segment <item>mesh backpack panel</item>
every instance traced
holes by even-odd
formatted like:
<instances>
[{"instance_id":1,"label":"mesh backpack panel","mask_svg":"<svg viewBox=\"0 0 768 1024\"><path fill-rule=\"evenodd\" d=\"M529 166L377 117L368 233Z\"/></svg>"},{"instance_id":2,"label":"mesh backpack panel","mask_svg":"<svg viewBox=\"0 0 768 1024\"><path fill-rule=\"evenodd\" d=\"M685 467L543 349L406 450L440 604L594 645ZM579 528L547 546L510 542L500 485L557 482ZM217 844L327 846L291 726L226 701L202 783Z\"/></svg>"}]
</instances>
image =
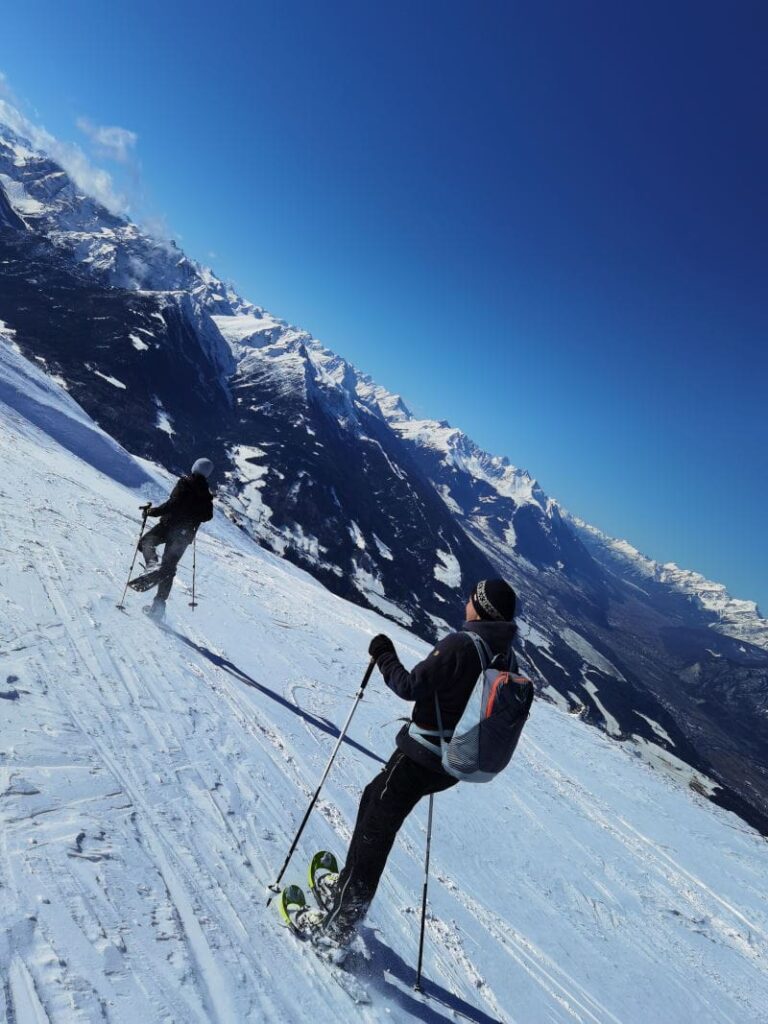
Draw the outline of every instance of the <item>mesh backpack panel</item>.
<instances>
[{"instance_id":1,"label":"mesh backpack panel","mask_svg":"<svg viewBox=\"0 0 768 1024\"><path fill-rule=\"evenodd\" d=\"M481 664L481 672L465 709L450 739L445 741L438 699L435 694L435 703L440 736L443 769L456 778L473 782L487 782L494 778L510 761L518 742L533 700L533 687L530 680L493 667L493 657L480 637L467 632L475 645Z\"/></svg>"}]
</instances>

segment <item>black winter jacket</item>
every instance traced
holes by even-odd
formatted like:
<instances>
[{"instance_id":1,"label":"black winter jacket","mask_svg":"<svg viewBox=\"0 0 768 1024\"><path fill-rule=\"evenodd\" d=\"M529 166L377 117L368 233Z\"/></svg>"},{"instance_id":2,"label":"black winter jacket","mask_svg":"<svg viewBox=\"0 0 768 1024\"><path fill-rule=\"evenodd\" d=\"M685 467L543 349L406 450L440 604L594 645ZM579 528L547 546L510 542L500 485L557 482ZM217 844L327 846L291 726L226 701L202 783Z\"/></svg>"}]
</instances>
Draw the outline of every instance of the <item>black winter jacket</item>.
<instances>
[{"instance_id":1,"label":"black winter jacket","mask_svg":"<svg viewBox=\"0 0 768 1024\"><path fill-rule=\"evenodd\" d=\"M422 728L434 730L438 729L435 705L435 693L438 699L443 729L450 732L459 721L482 669L475 643L463 632L475 632L486 643L493 655L501 655L498 667L515 672L519 669L511 645L516 629L512 622L482 621L464 622L462 631L448 635L438 643L428 657L408 673L394 651L379 657L377 664L388 687L405 700L414 701L412 721ZM397 736L397 747L422 766L442 772L439 741L435 743L435 754L411 737L406 725Z\"/></svg>"},{"instance_id":2,"label":"black winter jacket","mask_svg":"<svg viewBox=\"0 0 768 1024\"><path fill-rule=\"evenodd\" d=\"M161 524L172 526L184 526L197 528L201 523L211 520L213 516L213 499L206 480L201 474L197 473L180 477L167 501L150 509L148 515L161 517Z\"/></svg>"}]
</instances>

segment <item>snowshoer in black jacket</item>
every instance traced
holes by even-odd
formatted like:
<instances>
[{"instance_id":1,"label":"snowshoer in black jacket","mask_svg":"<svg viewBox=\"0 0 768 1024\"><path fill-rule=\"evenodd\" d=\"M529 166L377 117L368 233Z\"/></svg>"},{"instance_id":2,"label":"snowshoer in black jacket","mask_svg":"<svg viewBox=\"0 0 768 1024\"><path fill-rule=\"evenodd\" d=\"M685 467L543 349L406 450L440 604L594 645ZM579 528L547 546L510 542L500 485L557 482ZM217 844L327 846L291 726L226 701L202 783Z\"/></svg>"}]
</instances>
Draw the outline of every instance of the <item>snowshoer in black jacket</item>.
<instances>
[{"instance_id":1,"label":"snowshoer in black jacket","mask_svg":"<svg viewBox=\"0 0 768 1024\"><path fill-rule=\"evenodd\" d=\"M437 731L435 700L437 694L444 733L450 733L458 723L482 670L476 646L466 632L476 632L495 655L501 655L508 670L517 672L517 662L511 646L515 632L514 619L516 600L515 591L503 580L485 580L476 585L466 605L466 619L461 630L440 640L430 655L410 672L402 666L389 637L379 634L370 643L369 650L390 689L403 699L414 702L411 721L401 729L396 739L397 748L379 775L372 780L363 792L347 857L334 891L333 902L318 930L338 943L346 943L368 910L399 828L421 798L452 787L459 781L443 770L439 737L424 734Z\"/></svg>"},{"instance_id":2,"label":"snowshoer in black jacket","mask_svg":"<svg viewBox=\"0 0 768 1024\"><path fill-rule=\"evenodd\" d=\"M213 500L207 481L214 468L212 462L206 458L200 458L193 464L190 474L179 479L167 501L160 505L147 509L147 516L160 517L160 522L145 534L140 543L140 550L148 570L158 564L157 547L164 544L162 560L160 564L162 575L157 585L157 593L148 612L153 616L161 619L165 611L165 605L173 584L178 563L194 538L200 524L211 520L213 516Z\"/></svg>"}]
</instances>

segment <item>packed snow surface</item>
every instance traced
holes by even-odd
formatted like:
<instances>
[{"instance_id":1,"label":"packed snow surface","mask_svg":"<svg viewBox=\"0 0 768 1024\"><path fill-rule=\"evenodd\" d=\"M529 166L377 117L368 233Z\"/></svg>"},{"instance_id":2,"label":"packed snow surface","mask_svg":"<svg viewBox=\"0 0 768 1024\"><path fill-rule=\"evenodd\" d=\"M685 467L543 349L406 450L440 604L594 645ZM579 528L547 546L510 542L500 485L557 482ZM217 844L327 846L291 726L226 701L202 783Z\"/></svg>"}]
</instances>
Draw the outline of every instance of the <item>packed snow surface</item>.
<instances>
[{"instance_id":1,"label":"packed snow surface","mask_svg":"<svg viewBox=\"0 0 768 1024\"><path fill-rule=\"evenodd\" d=\"M10 202L17 212L22 215L31 215L44 211L44 205L32 197L30 197L23 185L8 176L4 174L0 174L0 182Z\"/></svg>"},{"instance_id":2,"label":"packed snow surface","mask_svg":"<svg viewBox=\"0 0 768 1024\"><path fill-rule=\"evenodd\" d=\"M371 1006L355 1006L313 954L283 930L265 897L354 699L371 635L386 630L409 666L429 648L397 626L330 594L303 572L259 548L220 514L201 531L197 547L199 609L190 610L188 558L171 595L168 630L159 629L141 613L142 595L129 594L125 613L116 609L138 533L138 504L163 497L172 481L121 451L59 388L0 342L0 506L3 526L0 622L0 1019L16 1022L281 1022L382 1021L625 1024L656 1022L753 1024L768 1020L768 923L764 840L733 816L643 765L630 751L542 700L536 703L518 753L506 774L489 786L461 785L436 799L425 960L428 1002L413 991L424 853L426 805L419 806L400 833L364 931ZM375 674L286 878L303 884L308 856L322 846L344 854L362 787L392 751L397 716L407 711Z\"/></svg>"},{"instance_id":3,"label":"packed snow surface","mask_svg":"<svg viewBox=\"0 0 768 1024\"><path fill-rule=\"evenodd\" d=\"M458 588L461 584L461 569L458 560L452 552L448 551L438 550L437 555L439 560L434 569L434 576L440 581L453 588Z\"/></svg>"},{"instance_id":4,"label":"packed snow surface","mask_svg":"<svg viewBox=\"0 0 768 1024\"><path fill-rule=\"evenodd\" d=\"M126 390L126 386L123 382L116 378L105 374L97 370L93 370L94 374L119 389Z\"/></svg>"},{"instance_id":5,"label":"packed snow surface","mask_svg":"<svg viewBox=\"0 0 768 1024\"><path fill-rule=\"evenodd\" d=\"M594 666L607 675L621 681L625 681L624 677L612 663L599 652L583 637L570 628L564 628L561 635L567 644L581 655L585 662Z\"/></svg>"}]
</instances>

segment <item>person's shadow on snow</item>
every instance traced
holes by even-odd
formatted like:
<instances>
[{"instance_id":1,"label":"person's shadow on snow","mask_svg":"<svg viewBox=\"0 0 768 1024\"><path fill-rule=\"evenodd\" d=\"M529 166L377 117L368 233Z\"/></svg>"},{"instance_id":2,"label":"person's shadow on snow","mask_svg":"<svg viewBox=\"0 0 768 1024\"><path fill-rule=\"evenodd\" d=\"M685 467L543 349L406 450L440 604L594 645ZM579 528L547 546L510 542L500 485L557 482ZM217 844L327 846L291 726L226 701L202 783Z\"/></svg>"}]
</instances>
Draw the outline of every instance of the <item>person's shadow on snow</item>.
<instances>
[{"instance_id":1,"label":"person's shadow on snow","mask_svg":"<svg viewBox=\"0 0 768 1024\"><path fill-rule=\"evenodd\" d=\"M339 730L332 722L306 711L280 694L254 679L232 662L204 646L193 641L185 635L166 625L164 629L183 643L200 654L217 667L228 673L239 681L255 689L319 730L335 738L339 737ZM343 742L382 765L386 764L385 760L361 744L346 735Z\"/></svg>"},{"instance_id":2,"label":"person's shadow on snow","mask_svg":"<svg viewBox=\"0 0 768 1024\"><path fill-rule=\"evenodd\" d=\"M359 959L359 970L356 963L355 973L363 983L369 983L395 1002L414 1019L430 1024L444 1024L455 1020L455 1015L474 1024L506 1024L497 1018L476 1007L432 981L422 977L422 988L429 1001L412 989L416 979L415 966L409 964L392 949L380 940L372 928L363 927L362 936L370 955L370 960ZM439 1007L443 1007L451 1013L445 1015ZM396 981L387 981L387 974L391 975Z\"/></svg>"}]
</instances>

